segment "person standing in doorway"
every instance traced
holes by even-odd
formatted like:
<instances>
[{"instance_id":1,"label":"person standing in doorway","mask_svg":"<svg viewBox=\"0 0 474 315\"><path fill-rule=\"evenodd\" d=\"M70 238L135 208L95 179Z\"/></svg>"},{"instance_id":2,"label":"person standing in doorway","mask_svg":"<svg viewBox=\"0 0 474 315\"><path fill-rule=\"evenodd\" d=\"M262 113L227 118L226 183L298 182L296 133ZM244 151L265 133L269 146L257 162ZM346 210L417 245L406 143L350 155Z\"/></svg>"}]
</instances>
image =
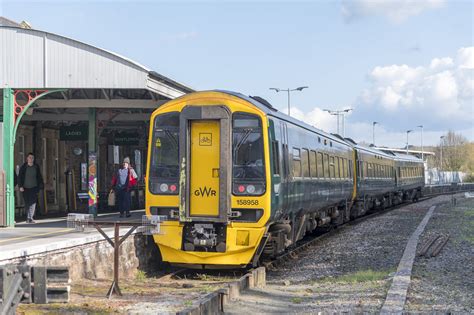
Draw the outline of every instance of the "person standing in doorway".
<instances>
[{"instance_id":1,"label":"person standing in doorway","mask_svg":"<svg viewBox=\"0 0 474 315\"><path fill-rule=\"evenodd\" d=\"M116 171L112 179L112 186L115 192L120 213L120 217L127 216L125 217L130 217L131 199L131 189L137 184L137 180L138 176L134 170L130 165L130 160L127 156L123 161L122 167Z\"/></svg>"},{"instance_id":2,"label":"person standing in doorway","mask_svg":"<svg viewBox=\"0 0 474 315\"><path fill-rule=\"evenodd\" d=\"M41 174L39 165L34 162L35 158L33 153L28 153L26 161L20 168L18 178L18 183L19 189L23 194L24 201L27 212L27 223L35 223L34 216L38 199L38 192L44 188L43 178Z\"/></svg>"}]
</instances>

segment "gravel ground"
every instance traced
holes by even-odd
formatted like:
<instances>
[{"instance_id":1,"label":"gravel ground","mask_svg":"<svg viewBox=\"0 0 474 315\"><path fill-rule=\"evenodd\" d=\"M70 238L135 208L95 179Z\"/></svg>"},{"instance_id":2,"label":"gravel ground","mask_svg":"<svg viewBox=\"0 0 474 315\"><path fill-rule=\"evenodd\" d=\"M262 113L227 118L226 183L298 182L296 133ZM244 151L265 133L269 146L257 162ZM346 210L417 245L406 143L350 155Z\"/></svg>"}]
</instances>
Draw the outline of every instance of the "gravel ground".
<instances>
[{"instance_id":1,"label":"gravel ground","mask_svg":"<svg viewBox=\"0 0 474 315\"><path fill-rule=\"evenodd\" d=\"M412 313L422 312L427 313L474 313L474 198L468 199L457 198L458 204L454 207L448 204L438 207L429 222L421 238L418 249L435 233L449 234L450 238L438 256L429 258L417 257L413 267L411 286L408 293L405 311Z\"/></svg>"},{"instance_id":2,"label":"gravel ground","mask_svg":"<svg viewBox=\"0 0 474 315\"><path fill-rule=\"evenodd\" d=\"M333 235L325 239L299 255L297 259L280 266L277 271L267 271L267 284L265 288L248 291L237 301L228 305L225 312L238 314L250 311L261 313L333 313L348 312L352 313L377 312L381 309L393 275L397 267L409 238L423 218L431 205L449 201L451 196L441 196L422 202L408 205L354 225L343 227Z\"/></svg>"},{"instance_id":3,"label":"gravel ground","mask_svg":"<svg viewBox=\"0 0 474 315\"><path fill-rule=\"evenodd\" d=\"M191 271L176 278L147 277L144 273L139 273L135 279L120 279L120 286L123 296L113 296L110 300L105 297L111 283L111 279L84 279L80 281L76 281L71 285L70 302L66 304L58 303L40 305L36 304L21 304L17 310L17 314L96 314L172 314L195 305L206 295L222 287L226 283L238 278L241 274L232 275L228 273L221 275L214 273L195 272Z\"/></svg>"}]
</instances>

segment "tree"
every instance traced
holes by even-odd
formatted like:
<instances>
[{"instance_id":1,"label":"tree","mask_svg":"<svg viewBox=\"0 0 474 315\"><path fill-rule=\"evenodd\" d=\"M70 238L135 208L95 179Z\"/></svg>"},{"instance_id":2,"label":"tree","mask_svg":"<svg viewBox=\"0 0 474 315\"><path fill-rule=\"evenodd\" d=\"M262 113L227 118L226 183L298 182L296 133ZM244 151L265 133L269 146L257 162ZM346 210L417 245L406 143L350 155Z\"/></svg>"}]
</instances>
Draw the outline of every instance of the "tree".
<instances>
[{"instance_id":1,"label":"tree","mask_svg":"<svg viewBox=\"0 0 474 315\"><path fill-rule=\"evenodd\" d=\"M436 147L437 164L440 169L444 171L460 171L462 166L469 160L469 156L468 151L471 147L466 138L460 134L456 134L455 132L450 130L447 134L442 137L440 141L440 146Z\"/></svg>"}]
</instances>

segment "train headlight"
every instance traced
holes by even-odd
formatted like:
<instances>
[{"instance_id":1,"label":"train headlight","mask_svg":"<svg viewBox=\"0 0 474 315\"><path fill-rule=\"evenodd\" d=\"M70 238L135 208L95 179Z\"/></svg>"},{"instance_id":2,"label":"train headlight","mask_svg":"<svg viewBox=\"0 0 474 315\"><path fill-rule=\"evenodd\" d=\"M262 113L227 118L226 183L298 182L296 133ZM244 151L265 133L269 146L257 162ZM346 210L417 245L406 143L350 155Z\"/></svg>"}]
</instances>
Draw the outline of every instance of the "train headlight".
<instances>
[{"instance_id":1,"label":"train headlight","mask_svg":"<svg viewBox=\"0 0 474 315\"><path fill-rule=\"evenodd\" d=\"M246 189L247 193L252 194L254 194L256 189L254 185L248 185Z\"/></svg>"},{"instance_id":2,"label":"train headlight","mask_svg":"<svg viewBox=\"0 0 474 315\"><path fill-rule=\"evenodd\" d=\"M168 184L164 183L160 185L160 191L163 192L163 193L168 192Z\"/></svg>"},{"instance_id":3,"label":"train headlight","mask_svg":"<svg viewBox=\"0 0 474 315\"><path fill-rule=\"evenodd\" d=\"M265 184L263 183L234 183L233 186L233 194L236 195L250 195L254 196L261 195L265 192Z\"/></svg>"}]
</instances>

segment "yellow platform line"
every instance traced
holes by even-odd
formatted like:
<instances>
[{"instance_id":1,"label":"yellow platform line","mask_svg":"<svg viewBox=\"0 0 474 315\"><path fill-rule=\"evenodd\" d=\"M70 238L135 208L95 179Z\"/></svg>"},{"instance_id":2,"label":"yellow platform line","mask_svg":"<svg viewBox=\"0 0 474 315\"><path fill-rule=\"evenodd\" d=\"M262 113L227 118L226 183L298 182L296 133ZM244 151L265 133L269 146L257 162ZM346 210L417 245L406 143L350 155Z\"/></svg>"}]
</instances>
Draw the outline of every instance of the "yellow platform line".
<instances>
[{"instance_id":1,"label":"yellow platform line","mask_svg":"<svg viewBox=\"0 0 474 315\"><path fill-rule=\"evenodd\" d=\"M38 236L42 236L56 234L73 230L70 228L66 228L68 229L64 229L56 231L49 232L37 234L25 236L13 238L6 239L4 240L0 240L0 243L19 240L24 239L37 237Z\"/></svg>"}]
</instances>

